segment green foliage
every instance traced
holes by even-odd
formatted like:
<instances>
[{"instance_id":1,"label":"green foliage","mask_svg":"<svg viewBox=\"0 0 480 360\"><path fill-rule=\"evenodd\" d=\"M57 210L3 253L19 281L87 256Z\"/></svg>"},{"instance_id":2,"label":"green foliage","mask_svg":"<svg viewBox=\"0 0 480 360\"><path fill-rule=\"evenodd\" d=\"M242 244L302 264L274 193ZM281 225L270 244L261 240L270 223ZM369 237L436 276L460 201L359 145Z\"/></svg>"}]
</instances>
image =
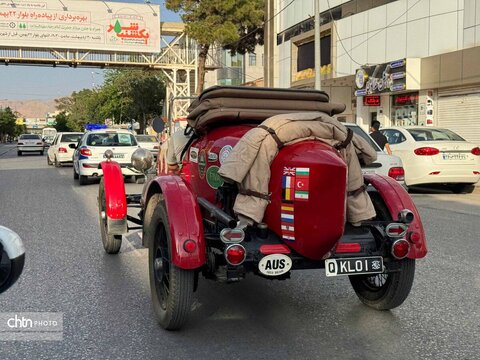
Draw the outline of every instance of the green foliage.
<instances>
[{"instance_id":1,"label":"green foliage","mask_svg":"<svg viewBox=\"0 0 480 360\"><path fill-rule=\"evenodd\" d=\"M181 16L186 25L186 32L201 45L211 45L216 44L227 47L233 51L244 53L248 51L252 52L257 43L263 43L263 24L264 18L265 0L166 0L165 3L167 9L182 13ZM245 34L254 31L250 36L245 37Z\"/></svg>"},{"instance_id":2,"label":"green foliage","mask_svg":"<svg viewBox=\"0 0 480 360\"><path fill-rule=\"evenodd\" d=\"M140 122L142 130L145 125L145 120L161 113L163 101L165 97L165 83L158 71L130 69L128 70L111 70L107 71L104 84L100 87L93 90L87 89L74 93L69 97L60 98L55 100L57 109L68 113L66 124L70 129L77 131L83 131L85 123L104 123L105 119L112 119L115 123L130 122L133 118Z\"/></svg>"},{"instance_id":3,"label":"green foliage","mask_svg":"<svg viewBox=\"0 0 480 360\"><path fill-rule=\"evenodd\" d=\"M16 124L16 117L12 110L8 107L4 108L6 109L0 109L0 140L3 140L7 135L12 137L17 135L16 134L17 127Z\"/></svg>"},{"instance_id":4,"label":"green foliage","mask_svg":"<svg viewBox=\"0 0 480 360\"><path fill-rule=\"evenodd\" d=\"M59 132L67 132L72 131L72 130L68 124L69 117L65 111L62 111L62 112L55 116L56 125L54 125L54 128Z\"/></svg>"}]
</instances>

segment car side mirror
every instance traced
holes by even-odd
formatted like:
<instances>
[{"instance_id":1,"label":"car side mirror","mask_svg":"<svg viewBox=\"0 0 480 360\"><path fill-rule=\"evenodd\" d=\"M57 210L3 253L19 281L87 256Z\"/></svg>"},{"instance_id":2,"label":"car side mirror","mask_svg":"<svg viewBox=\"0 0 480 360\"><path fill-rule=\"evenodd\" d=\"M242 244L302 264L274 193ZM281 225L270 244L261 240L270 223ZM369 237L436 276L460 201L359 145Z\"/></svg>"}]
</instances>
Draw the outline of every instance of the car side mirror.
<instances>
[{"instance_id":1,"label":"car side mirror","mask_svg":"<svg viewBox=\"0 0 480 360\"><path fill-rule=\"evenodd\" d=\"M159 117L158 116L153 119L152 126L155 131L155 132L160 133L164 130L165 126L165 124L163 120Z\"/></svg>"},{"instance_id":2,"label":"car side mirror","mask_svg":"<svg viewBox=\"0 0 480 360\"><path fill-rule=\"evenodd\" d=\"M75 144L69 144L68 146L70 147L68 148L75 149L77 148L77 145Z\"/></svg>"},{"instance_id":3,"label":"car side mirror","mask_svg":"<svg viewBox=\"0 0 480 360\"><path fill-rule=\"evenodd\" d=\"M23 243L19 235L4 226L0 226L0 293L4 292L16 282L20 276L23 270L25 258L25 251Z\"/></svg>"}]
</instances>

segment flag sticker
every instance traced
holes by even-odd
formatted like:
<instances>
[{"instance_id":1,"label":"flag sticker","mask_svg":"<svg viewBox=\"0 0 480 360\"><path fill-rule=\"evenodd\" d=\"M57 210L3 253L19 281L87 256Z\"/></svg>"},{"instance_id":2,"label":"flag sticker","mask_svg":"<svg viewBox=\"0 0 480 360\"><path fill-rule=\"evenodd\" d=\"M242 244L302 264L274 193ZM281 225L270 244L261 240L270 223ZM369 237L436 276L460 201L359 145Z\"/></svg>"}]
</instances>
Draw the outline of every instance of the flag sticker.
<instances>
[{"instance_id":1,"label":"flag sticker","mask_svg":"<svg viewBox=\"0 0 480 360\"><path fill-rule=\"evenodd\" d=\"M294 199L297 200L308 200L309 198L309 175L310 169L308 168L296 168L295 175L295 182Z\"/></svg>"},{"instance_id":2,"label":"flag sticker","mask_svg":"<svg viewBox=\"0 0 480 360\"><path fill-rule=\"evenodd\" d=\"M295 240L294 215L294 205L291 203L281 203L281 232L283 240L293 241Z\"/></svg>"},{"instance_id":3,"label":"flag sticker","mask_svg":"<svg viewBox=\"0 0 480 360\"><path fill-rule=\"evenodd\" d=\"M295 176L285 175L282 178L282 196L284 200L289 201L293 201L294 199L295 183ZM285 173L285 169L287 168L284 168L284 175ZM292 173L294 174L293 170Z\"/></svg>"}]
</instances>

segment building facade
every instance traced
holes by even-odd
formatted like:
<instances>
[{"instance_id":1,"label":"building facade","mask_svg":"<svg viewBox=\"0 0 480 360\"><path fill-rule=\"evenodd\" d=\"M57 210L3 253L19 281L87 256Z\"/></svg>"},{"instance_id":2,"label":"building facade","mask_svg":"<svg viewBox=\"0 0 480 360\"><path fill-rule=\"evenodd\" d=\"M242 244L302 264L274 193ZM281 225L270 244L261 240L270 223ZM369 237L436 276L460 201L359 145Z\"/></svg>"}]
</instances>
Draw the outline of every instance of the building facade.
<instances>
[{"instance_id":1,"label":"building facade","mask_svg":"<svg viewBox=\"0 0 480 360\"><path fill-rule=\"evenodd\" d=\"M480 143L480 123L477 119L480 108L480 0L320 0L322 89L330 94L332 101L346 103L347 111L339 116L340 120L356 122L367 129L372 120L379 120L383 126L405 125L440 126L449 128L471 141ZM265 50L268 55L265 70L266 86L305 88L314 87L313 16L314 0L295 1L287 0L268 0L267 5L267 18L274 18L274 24L267 25Z\"/></svg>"}]
</instances>

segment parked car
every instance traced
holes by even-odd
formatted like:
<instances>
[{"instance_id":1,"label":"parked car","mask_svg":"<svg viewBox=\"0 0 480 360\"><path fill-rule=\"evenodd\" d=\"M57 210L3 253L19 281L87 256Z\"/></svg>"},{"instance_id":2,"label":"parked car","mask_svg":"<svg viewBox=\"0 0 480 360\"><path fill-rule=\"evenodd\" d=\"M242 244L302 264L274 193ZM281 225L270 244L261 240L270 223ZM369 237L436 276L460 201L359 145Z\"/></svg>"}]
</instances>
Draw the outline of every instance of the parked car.
<instances>
[{"instance_id":1,"label":"parked car","mask_svg":"<svg viewBox=\"0 0 480 360\"><path fill-rule=\"evenodd\" d=\"M475 144L468 142L459 135L448 129L432 127L388 127L380 130L387 138L393 153L401 158L405 169L405 182L407 186L430 184L447 184L452 191L459 193L473 191L475 183L480 180L480 148Z\"/></svg>"},{"instance_id":2,"label":"parked car","mask_svg":"<svg viewBox=\"0 0 480 360\"><path fill-rule=\"evenodd\" d=\"M159 142L155 136L151 135L135 135L136 139L139 146L150 151L156 160L159 150L160 147Z\"/></svg>"},{"instance_id":3,"label":"parked car","mask_svg":"<svg viewBox=\"0 0 480 360\"><path fill-rule=\"evenodd\" d=\"M44 153L44 143L40 135L34 134L23 134L19 136L17 144L17 155L20 156L26 152L39 152L42 156Z\"/></svg>"},{"instance_id":4,"label":"parked car","mask_svg":"<svg viewBox=\"0 0 480 360\"><path fill-rule=\"evenodd\" d=\"M72 144L68 146L75 149L73 156L73 173L74 179L79 179L80 185L84 185L88 183L88 177L92 177L102 176L103 172L99 163L105 159L105 151L110 149L113 153L113 157L120 165L124 176L134 176L140 178L144 177L131 168L131 155L139 147L133 134L127 130L105 129L101 129L88 132L84 134L76 145Z\"/></svg>"},{"instance_id":5,"label":"parked car","mask_svg":"<svg viewBox=\"0 0 480 360\"><path fill-rule=\"evenodd\" d=\"M398 156L390 155L383 151L371 137L358 125L349 123L344 123L344 125L353 130L355 134L359 135L369 143L377 152L377 161L367 166L362 166L362 171L364 175L373 174L388 176L398 181L403 184L404 182L404 174L405 174L402 162Z\"/></svg>"},{"instance_id":6,"label":"parked car","mask_svg":"<svg viewBox=\"0 0 480 360\"><path fill-rule=\"evenodd\" d=\"M83 133L75 132L59 132L56 136L51 145L47 151L47 164L50 165L55 164L56 168L66 164L73 162L73 155L74 149L70 148L69 145L78 143L79 139L82 137Z\"/></svg>"}]
</instances>

